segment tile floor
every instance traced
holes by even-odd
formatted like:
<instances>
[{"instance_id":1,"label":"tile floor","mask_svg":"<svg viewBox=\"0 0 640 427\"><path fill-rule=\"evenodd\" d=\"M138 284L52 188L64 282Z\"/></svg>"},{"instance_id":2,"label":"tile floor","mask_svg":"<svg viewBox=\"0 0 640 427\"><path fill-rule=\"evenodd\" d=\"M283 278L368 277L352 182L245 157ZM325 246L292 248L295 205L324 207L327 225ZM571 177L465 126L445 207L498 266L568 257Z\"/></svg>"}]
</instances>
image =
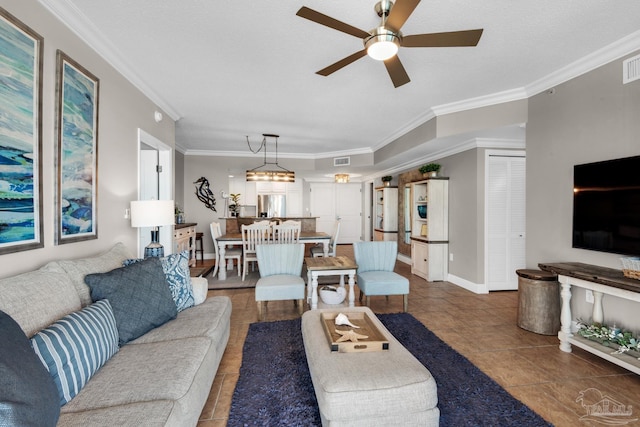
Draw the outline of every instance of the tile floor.
<instances>
[{"instance_id":1,"label":"tile floor","mask_svg":"<svg viewBox=\"0 0 640 427\"><path fill-rule=\"evenodd\" d=\"M409 265L398 262L395 270L410 279L409 312L437 335L486 373L513 395L556 426L607 426L600 417L593 420L580 419L588 414L582 404L586 399L577 401L580 392L592 388L618 402L632 406L632 416L616 418L623 425L640 427L640 377L577 348L571 354L559 351L557 337L534 334L517 327L517 291L497 292L486 295L477 295L447 282L428 282L411 274ZM228 295L232 301L231 334L228 345L212 387L208 401L202 412L198 427L225 426L235 385L238 379L242 356L242 348L250 323L258 321L253 289L211 290L208 295ZM289 319L299 316L292 302L269 302L266 321ZM373 297L370 305L375 313L398 312L402 310L402 297ZM352 256L351 245L340 245L339 254Z\"/></svg>"}]
</instances>

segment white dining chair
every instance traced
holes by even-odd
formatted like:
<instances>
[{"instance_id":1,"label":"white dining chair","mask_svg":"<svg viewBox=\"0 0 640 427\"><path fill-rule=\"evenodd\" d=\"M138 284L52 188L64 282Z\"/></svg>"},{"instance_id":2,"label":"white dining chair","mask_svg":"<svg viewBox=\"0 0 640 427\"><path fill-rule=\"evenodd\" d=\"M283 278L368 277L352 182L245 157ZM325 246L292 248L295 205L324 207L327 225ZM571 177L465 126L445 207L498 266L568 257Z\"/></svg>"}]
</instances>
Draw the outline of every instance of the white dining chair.
<instances>
[{"instance_id":1,"label":"white dining chair","mask_svg":"<svg viewBox=\"0 0 640 427\"><path fill-rule=\"evenodd\" d=\"M283 244L288 243L298 243L300 235L301 227L301 221L288 220L272 227L272 243L279 243Z\"/></svg>"},{"instance_id":2,"label":"white dining chair","mask_svg":"<svg viewBox=\"0 0 640 427\"><path fill-rule=\"evenodd\" d=\"M242 254L242 248L229 248L225 250L224 260L220 259L219 249L217 239L221 235L221 231L220 224L216 222L210 222L210 229L214 247L215 259L215 266L211 277L215 277L218 271L220 263L226 264L226 260L231 259L231 260L236 259L237 261L238 277L241 273L242 260L241 262Z\"/></svg>"},{"instance_id":3,"label":"white dining chair","mask_svg":"<svg viewBox=\"0 0 640 427\"><path fill-rule=\"evenodd\" d=\"M341 226L340 220L336 220L334 224L334 228L333 233L330 240L329 247L328 256L332 257L336 256L337 243L340 230L340 224ZM310 247L310 252L312 257L324 257L324 252L323 245L321 244Z\"/></svg>"},{"instance_id":4,"label":"white dining chair","mask_svg":"<svg viewBox=\"0 0 640 427\"><path fill-rule=\"evenodd\" d=\"M242 280L244 281L248 268L249 262L257 262L256 247L262 244L269 244L269 241L271 233L271 227L269 224L259 223L255 223L248 225L241 225L242 240L243 246L243 265Z\"/></svg>"}]
</instances>

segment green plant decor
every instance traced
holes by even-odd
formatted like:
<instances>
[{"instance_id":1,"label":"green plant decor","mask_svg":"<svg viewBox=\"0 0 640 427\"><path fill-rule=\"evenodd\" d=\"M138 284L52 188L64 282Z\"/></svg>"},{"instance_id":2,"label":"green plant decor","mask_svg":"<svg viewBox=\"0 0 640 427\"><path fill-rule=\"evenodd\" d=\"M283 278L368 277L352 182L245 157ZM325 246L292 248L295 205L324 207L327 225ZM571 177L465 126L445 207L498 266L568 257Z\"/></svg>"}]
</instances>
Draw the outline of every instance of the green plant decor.
<instances>
[{"instance_id":1,"label":"green plant decor","mask_svg":"<svg viewBox=\"0 0 640 427\"><path fill-rule=\"evenodd\" d=\"M380 179L384 182L388 182L392 180L393 179L392 176L384 176Z\"/></svg>"},{"instance_id":2,"label":"green plant decor","mask_svg":"<svg viewBox=\"0 0 640 427\"><path fill-rule=\"evenodd\" d=\"M622 330L614 325L613 327L598 323L588 324L578 319L577 323L579 328L577 332L582 337L599 343L607 347L618 348L611 354L633 353L632 355L640 360L640 339L633 336L632 332Z\"/></svg>"},{"instance_id":3,"label":"green plant decor","mask_svg":"<svg viewBox=\"0 0 640 427\"><path fill-rule=\"evenodd\" d=\"M430 163L424 165L419 168L419 171L424 174L424 173L433 172L437 172L440 170L441 166L440 164L434 163Z\"/></svg>"},{"instance_id":4,"label":"green plant decor","mask_svg":"<svg viewBox=\"0 0 640 427\"><path fill-rule=\"evenodd\" d=\"M240 206L240 198L241 194L239 193L231 193L229 196L233 203L229 204L229 209L232 213L237 214L238 211Z\"/></svg>"}]
</instances>

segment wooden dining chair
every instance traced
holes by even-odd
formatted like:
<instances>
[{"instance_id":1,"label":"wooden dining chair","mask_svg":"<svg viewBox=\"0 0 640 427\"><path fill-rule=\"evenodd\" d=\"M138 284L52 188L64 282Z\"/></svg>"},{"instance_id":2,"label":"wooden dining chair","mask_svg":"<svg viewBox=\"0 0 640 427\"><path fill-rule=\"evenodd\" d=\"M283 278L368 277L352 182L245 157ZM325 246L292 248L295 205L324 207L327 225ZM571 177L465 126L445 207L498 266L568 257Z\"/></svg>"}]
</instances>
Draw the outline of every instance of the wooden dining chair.
<instances>
[{"instance_id":1,"label":"wooden dining chair","mask_svg":"<svg viewBox=\"0 0 640 427\"><path fill-rule=\"evenodd\" d=\"M263 244L269 244L269 242L271 231L271 226L268 224L254 223L249 225L241 225L242 240L243 246L243 263L242 280L244 281L248 268L249 262L257 262L256 247Z\"/></svg>"}]
</instances>

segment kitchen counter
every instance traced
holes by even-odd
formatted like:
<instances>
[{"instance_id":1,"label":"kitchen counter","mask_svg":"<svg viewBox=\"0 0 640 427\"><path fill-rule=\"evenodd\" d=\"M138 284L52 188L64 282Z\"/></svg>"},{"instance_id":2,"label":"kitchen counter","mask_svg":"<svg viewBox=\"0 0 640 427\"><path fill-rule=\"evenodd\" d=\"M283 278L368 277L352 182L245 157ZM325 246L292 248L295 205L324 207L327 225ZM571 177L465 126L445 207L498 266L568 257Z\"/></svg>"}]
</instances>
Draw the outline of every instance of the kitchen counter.
<instances>
[{"instance_id":1,"label":"kitchen counter","mask_svg":"<svg viewBox=\"0 0 640 427\"><path fill-rule=\"evenodd\" d=\"M240 233L240 225L247 225L252 224L257 221L267 220L272 221L283 221L288 220L301 221L301 231L306 232L316 232L316 217L273 217L269 218L261 217L226 217L226 233Z\"/></svg>"}]
</instances>

